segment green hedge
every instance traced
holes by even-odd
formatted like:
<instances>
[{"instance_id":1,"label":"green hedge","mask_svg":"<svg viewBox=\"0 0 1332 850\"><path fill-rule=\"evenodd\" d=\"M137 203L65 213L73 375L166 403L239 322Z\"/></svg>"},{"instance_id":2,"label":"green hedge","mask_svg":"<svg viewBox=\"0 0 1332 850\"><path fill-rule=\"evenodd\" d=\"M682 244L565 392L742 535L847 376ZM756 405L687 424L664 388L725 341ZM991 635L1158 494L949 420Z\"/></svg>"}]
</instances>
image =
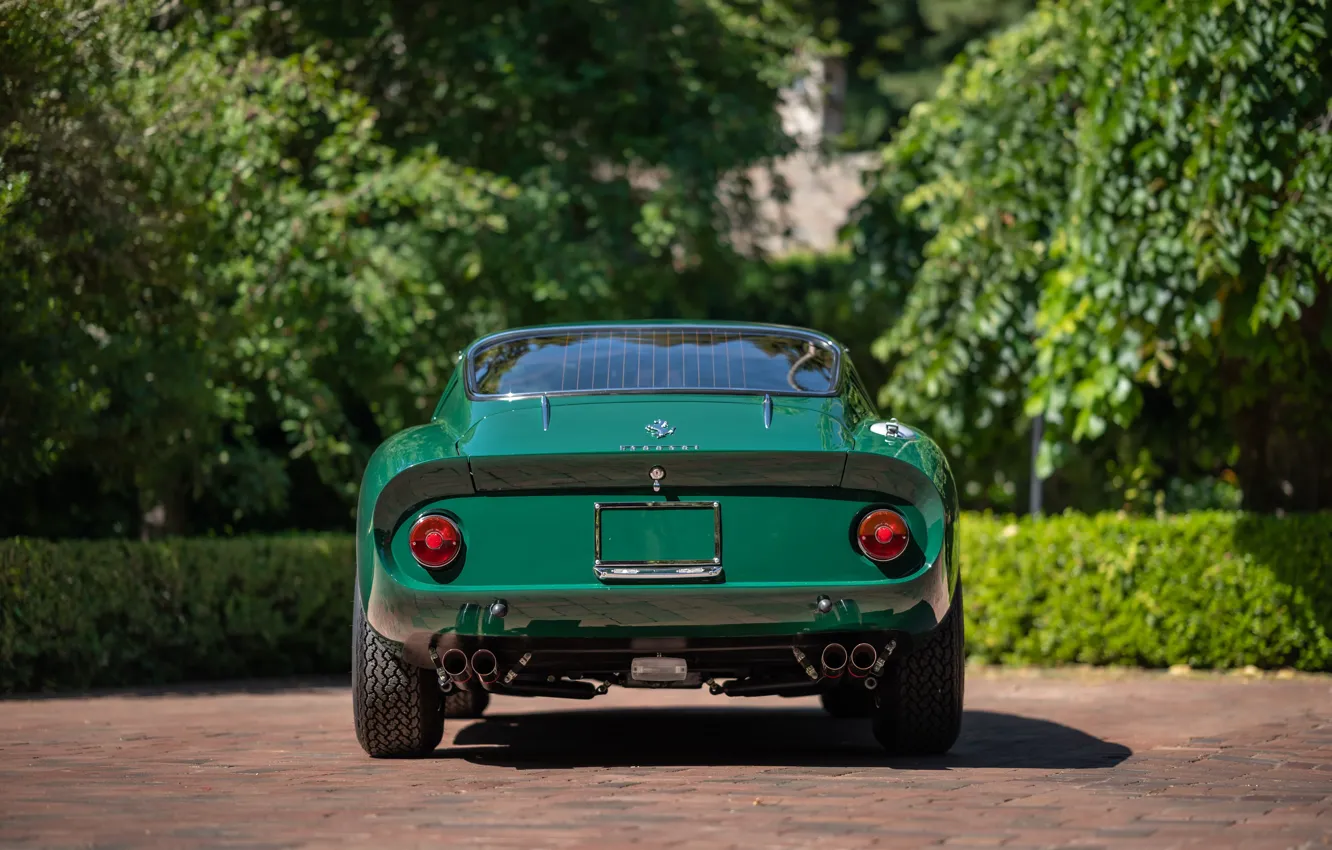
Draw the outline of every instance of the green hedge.
<instances>
[{"instance_id":1,"label":"green hedge","mask_svg":"<svg viewBox=\"0 0 1332 850\"><path fill-rule=\"evenodd\" d=\"M1332 514L1277 517L1203 511L1158 519L1071 515L1038 520L969 515L962 519L962 559L967 592L968 650L973 658L990 662L1119 664L1159 667L1181 664L1207 668L1287 666L1310 671L1332 671Z\"/></svg>"},{"instance_id":2,"label":"green hedge","mask_svg":"<svg viewBox=\"0 0 1332 850\"><path fill-rule=\"evenodd\" d=\"M348 670L354 553L351 535L217 539L182 539L159 543L112 541L47 542L21 539L0 541L0 692L8 692L146 684L238 677L336 672Z\"/></svg>"},{"instance_id":3,"label":"green hedge","mask_svg":"<svg viewBox=\"0 0 1332 850\"><path fill-rule=\"evenodd\" d=\"M967 588L968 648L974 658L994 662L1095 664L1292 667L1304 670L1332 670L1332 515L1274 518L1202 512L1160 520L1068 515L1035 521L970 514L962 517L962 555ZM262 538L176 540L163 543L0 541L0 692L164 683L196 679L335 672L347 670L353 551L350 536L291 536Z\"/></svg>"}]
</instances>

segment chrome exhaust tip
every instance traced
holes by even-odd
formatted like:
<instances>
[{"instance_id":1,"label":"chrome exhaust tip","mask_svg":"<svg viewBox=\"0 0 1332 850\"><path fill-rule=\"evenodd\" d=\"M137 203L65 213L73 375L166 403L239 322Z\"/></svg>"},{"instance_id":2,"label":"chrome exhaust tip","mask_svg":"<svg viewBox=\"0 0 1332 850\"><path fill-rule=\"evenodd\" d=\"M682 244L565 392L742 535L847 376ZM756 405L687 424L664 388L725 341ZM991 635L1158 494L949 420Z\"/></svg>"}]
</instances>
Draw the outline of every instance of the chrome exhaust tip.
<instances>
[{"instance_id":1,"label":"chrome exhaust tip","mask_svg":"<svg viewBox=\"0 0 1332 850\"><path fill-rule=\"evenodd\" d=\"M872 671L876 663L878 655L877 650L871 645L867 643L859 643L851 650L848 663L848 671L853 678L863 678Z\"/></svg>"},{"instance_id":2,"label":"chrome exhaust tip","mask_svg":"<svg viewBox=\"0 0 1332 850\"><path fill-rule=\"evenodd\" d=\"M825 677L830 678L839 678L846 667L848 659L847 651L841 644L833 643L827 645L822 652L821 659L822 670Z\"/></svg>"},{"instance_id":3,"label":"chrome exhaust tip","mask_svg":"<svg viewBox=\"0 0 1332 850\"><path fill-rule=\"evenodd\" d=\"M462 685L471 679L472 671L467 655L463 650L456 648L450 648L441 657L441 666L443 670L455 684Z\"/></svg>"},{"instance_id":4,"label":"chrome exhaust tip","mask_svg":"<svg viewBox=\"0 0 1332 850\"><path fill-rule=\"evenodd\" d=\"M498 668L495 655L488 649L479 649L472 654L470 667L482 684L489 684L498 680Z\"/></svg>"}]
</instances>

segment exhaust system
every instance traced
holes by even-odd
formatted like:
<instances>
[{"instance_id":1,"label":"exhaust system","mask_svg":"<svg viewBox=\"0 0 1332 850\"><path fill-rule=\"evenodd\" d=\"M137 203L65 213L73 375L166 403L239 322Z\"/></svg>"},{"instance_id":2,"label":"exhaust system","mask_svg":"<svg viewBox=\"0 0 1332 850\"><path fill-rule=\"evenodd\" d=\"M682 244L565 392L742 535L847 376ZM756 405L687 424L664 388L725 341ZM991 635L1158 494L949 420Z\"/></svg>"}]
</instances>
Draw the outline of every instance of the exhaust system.
<instances>
[{"instance_id":1,"label":"exhaust system","mask_svg":"<svg viewBox=\"0 0 1332 850\"><path fill-rule=\"evenodd\" d=\"M503 685L497 692L519 696L542 696L581 699L591 699L607 690L606 685L596 686L589 682L580 681L558 680L553 682L527 682Z\"/></svg>"},{"instance_id":2,"label":"exhaust system","mask_svg":"<svg viewBox=\"0 0 1332 850\"><path fill-rule=\"evenodd\" d=\"M455 685L464 685L471 679L472 670L465 652L457 648L450 648L442 655L440 663L443 671Z\"/></svg>"},{"instance_id":3,"label":"exhaust system","mask_svg":"<svg viewBox=\"0 0 1332 850\"><path fill-rule=\"evenodd\" d=\"M878 658L877 650L868 643L859 643L849 653L848 671L852 678L864 678L873 670Z\"/></svg>"},{"instance_id":4,"label":"exhaust system","mask_svg":"<svg viewBox=\"0 0 1332 850\"><path fill-rule=\"evenodd\" d=\"M831 679L838 679L848 664L848 656L846 650L840 643L830 643L824 649L821 656L822 673L825 677Z\"/></svg>"},{"instance_id":5,"label":"exhaust system","mask_svg":"<svg viewBox=\"0 0 1332 850\"><path fill-rule=\"evenodd\" d=\"M477 649L471 657L471 669L483 685L487 685L496 682L499 676L496 656L488 649Z\"/></svg>"},{"instance_id":6,"label":"exhaust system","mask_svg":"<svg viewBox=\"0 0 1332 850\"><path fill-rule=\"evenodd\" d=\"M754 696L787 695L795 696L818 693L817 684L803 679L779 680L757 680L750 677L722 684L712 683L709 690L714 694L724 694L728 696Z\"/></svg>"}]
</instances>

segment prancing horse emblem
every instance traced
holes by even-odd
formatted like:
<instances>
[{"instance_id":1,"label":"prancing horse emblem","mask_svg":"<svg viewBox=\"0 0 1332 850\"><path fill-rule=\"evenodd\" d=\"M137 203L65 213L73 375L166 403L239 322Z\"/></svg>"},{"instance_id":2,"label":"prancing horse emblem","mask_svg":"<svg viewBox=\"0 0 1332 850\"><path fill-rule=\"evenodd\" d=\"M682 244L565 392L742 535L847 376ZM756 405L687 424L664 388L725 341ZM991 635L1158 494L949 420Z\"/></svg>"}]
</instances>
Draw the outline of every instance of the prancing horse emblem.
<instances>
[{"instance_id":1,"label":"prancing horse emblem","mask_svg":"<svg viewBox=\"0 0 1332 850\"><path fill-rule=\"evenodd\" d=\"M662 439L674 433L676 429L670 426L666 420L662 419L658 419L645 426L645 430L657 439Z\"/></svg>"}]
</instances>

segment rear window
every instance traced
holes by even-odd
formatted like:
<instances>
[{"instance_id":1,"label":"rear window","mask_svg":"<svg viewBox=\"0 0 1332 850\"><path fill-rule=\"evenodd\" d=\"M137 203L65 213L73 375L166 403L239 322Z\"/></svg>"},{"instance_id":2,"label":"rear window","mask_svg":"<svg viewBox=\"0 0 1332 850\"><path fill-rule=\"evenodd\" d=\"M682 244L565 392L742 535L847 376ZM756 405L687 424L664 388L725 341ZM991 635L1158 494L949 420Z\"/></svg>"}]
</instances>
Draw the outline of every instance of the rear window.
<instances>
[{"instance_id":1,"label":"rear window","mask_svg":"<svg viewBox=\"0 0 1332 850\"><path fill-rule=\"evenodd\" d=\"M794 395L824 395L834 392L838 365L836 349L825 339L784 330L693 327L682 326L642 328L593 328L502 337L477 349L471 357L471 384L474 395L491 395L653 391L658 392L757 392Z\"/></svg>"}]
</instances>

